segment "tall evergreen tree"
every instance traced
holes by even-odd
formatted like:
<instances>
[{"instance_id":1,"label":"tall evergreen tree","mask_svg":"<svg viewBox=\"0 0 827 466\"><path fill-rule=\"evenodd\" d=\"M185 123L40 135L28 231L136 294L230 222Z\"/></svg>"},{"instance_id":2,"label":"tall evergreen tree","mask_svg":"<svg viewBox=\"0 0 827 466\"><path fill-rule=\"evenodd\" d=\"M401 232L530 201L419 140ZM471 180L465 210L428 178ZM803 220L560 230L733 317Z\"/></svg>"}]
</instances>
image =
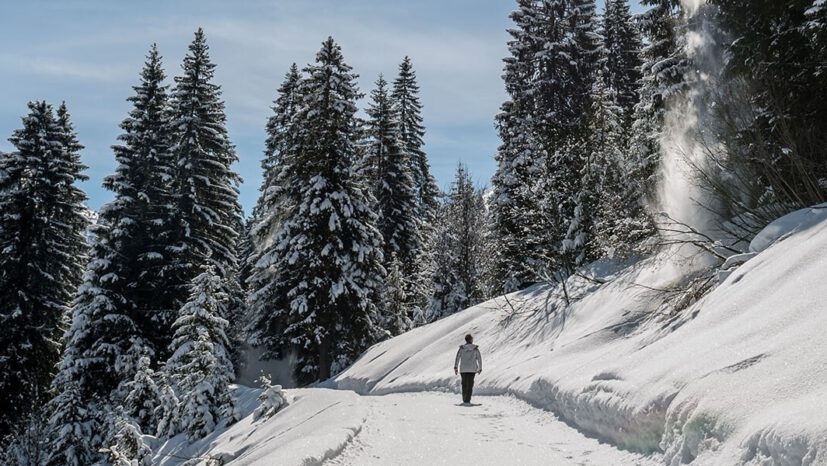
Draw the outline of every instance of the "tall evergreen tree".
<instances>
[{"instance_id":1,"label":"tall evergreen tree","mask_svg":"<svg viewBox=\"0 0 827 466\"><path fill-rule=\"evenodd\" d=\"M548 2L544 11L546 20L542 29L542 51L538 56L540 75L533 86L538 100L535 120L539 126L540 142L545 163L538 189L541 195L539 233L542 237L534 259L536 272L543 278L563 279L589 256L587 237L591 221L591 213L587 209L588 186L584 186L582 176L587 155L588 116L591 104L591 96L599 63L603 54L597 29L594 0L578 0L573 2Z\"/></svg>"},{"instance_id":2,"label":"tall evergreen tree","mask_svg":"<svg viewBox=\"0 0 827 466\"><path fill-rule=\"evenodd\" d=\"M640 192L635 191L636 186L626 178L626 168L628 161L625 153L626 137L623 125L624 112L618 104L613 89L607 85L605 80L600 79L595 83L587 143L588 157L582 173L586 208L591 214L592 220L589 233L589 247L592 257L621 257L640 249L643 240L652 234L653 230Z\"/></svg>"},{"instance_id":3,"label":"tall evergreen tree","mask_svg":"<svg viewBox=\"0 0 827 466\"><path fill-rule=\"evenodd\" d=\"M614 94L616 102L621 111L622 122L625 130L630 130L634 109L639 101L638 87L641 77L641 68L642 64L640 56L642 45L640 32L631 15L628 0L607 0L602 25L602 31L605 53L605 70L603 76L607 86Z\"/></svg>"},{"instance_id":4,"label":"tall evergreen tree","mask_svg":"<svg viewBox=\"0 0 827 466\"><path fill-rule=\"evenodd\" d=\"M376 217L369 207L354 169L356 151L355 102L359 95L351 67L344 63L340 47L329 37L317 55L316 64L307 66L300 87L302 105L296 117L297 139L295 153L291 155L292 176L284 190L290 206L275 241L278 258L270 263L278 275L268 291L274 302L273 312L259 317L253 338L267 349L269 355L282 356L289 351L297 355L296 377L302 383L327 378L354 360L377 337L377 311L383 274L381 245L382 238L375 226Z\"/></svg>"},{"instance_id":5,"label":"tall evergreen tree","mask_svg":"<svg viewBox=\"0 0 827 466\"><path fill-rule=\"evenodd\" d=\"M80 392L75 384L71 382L63 387L61 391L50 403L50 407L53 413L48 422L53 430L50 436L50 442L47 447L48 455L47 466L83 466L95 463L99 456L97 451L91 445L97 427L95 416L90 410L90 406L82 397Z\"/></svg>"},{"instance_id":6,"label":"tall evergreen tree","mask_svg":"<svg viewBox=\"0 0 827 466\"><path fill-rule=\"evenodd\" d=\"M494 251L492 279L498 292L510 292L524 287L537 280L529 265L534 247L532 233L526 225L536 224L538 208L536 194L532 189L539 174L540 165L537 160L537 148L535 131L532 122L535 104L535 95L531 89L534 77L538 71L535 58L540 51L540 43L537 38L541 17L538 3L531 0L518 0L518 9L509 16L516 25L508 31L512 38L508 43L509 56L504 60L505 64L503 77L509 98L502 106L497 118L497 129L502 142L496 154L497 170L492 180L493 190L491 205L493 239L498 244Z\"/></svg>"},{"instance_id":7,"label":"tall evergreen tree","mask_svg":"<svg viewBox=\"0 0 827 466\"><path fill-rule=\"evenodd\" d=\"M267 135L265 155L262 165L264 175L259 198L250 219L250 235L251 249L247 264L249 271L246 286L248 291L247 306L250 319L248 333L255 333L256 327L274 312L276 302L272 294L279 276L278 271L274 266L278 261L281 253L275 238L290 208L294 207L296 200L288 197L287 187L292 176L298 139L294 124L295 117L302 104L302 99L299 88L301 77L298 67L293 64L281 84L273 108L273 114L268 120L266 127Z\"/></svg>"},{"instance_id":8,"label":"tall evergreen tree","mask_svg":"<svg viewBox=\"0 0 827 466\"><path fill-rule=\"evenodd\" d=\"M417 195L417 202L420 212L418 217L421 221L422 248L414 262L414 268L407 279L408 283L407 300L412 306L412 313L421 316L431 294L430 281L433 265L433 251L428 248L432 242L428 239L435 233L434 229L435 213L437 208L440 191L435 178L431 174L427 155L423 149L425 130L422 114L422 106L419 94L420 90L411 59L406 56L400 65L397 77L394 81L391 96L398 112L399 130L399 137L403 150L408 154ZM414 325L422 323L422 319L418 320L412 316Z\"/></svg>"},{"instance_id":9,"label":"tall evergreen tree","mask_svg":"<svg viewBox=\"0 0 827 466\"><path fill-rule=\"evenodd\" d=\"M183 74L176 77L171 101L174 142L171 149L176 162L173 184L175 197L174 216L178 222L177 275L169 278L184 297L189 283L197 274L201 265L208 263L214 264L221 279L230 280L237 269L236 242L239 232L241 210L238 200L239 177L231 168L237 157L228 135L220 86L213 83L215 65L211 62L204 32L199 28L182 64Z\"/></svg>"},{"instance_id":10,"label":"tall evergreen tree","mask_svg":"<svg viewBox=\"0 0 827 466\"><path fill-rule=\"evenodd\" d=\"M0 158L0 257L0 320L3 330L0 340L0 389L4 393L0 405L0 437L7 435L17 422L45 400L59 355L59 336L62 332L61 323L69 305L85 255L85 241L83 235L87 223L83 214L85 195L75 184L85 178L78 154L81 147L77 142L64 106L61 111L57 118L51 106L43 102L31 102L22 128L15 131L10 140L17 150Z\"/></svg>"},{"instance_id":11,"label":"tall evergreen tree","mask_svg":"<svg viewBox=\"0 0 827 466\"><path fill-rule=\"evenodd\" d=\"M391 97L395 104L398 114L399 138L403 151L408 154L410 164L417 193L417 198L421 211L421 217L425 224L429 223L436 207L439 190L435 179L431 174L427 156L423 149L424 143L425 128L423 124L422 106L419 94L420 90L411 60L407 55L399 66L398 77L394 80Z\"/></svg>"},{"instance_id":12,"label":"tall evergreen tree","mask_svg":"<svg viewBox=\"0 0 827 466\"><path fill-rule=\"evenodd\" d=\"M486 273L484 269L486 249L486 211L481 191L475 187L469 173L463 165L459 165L451 189L439 211L436 241L436 261L434 294L430 303L427 314L429 320L434 320L457 312L482 301L486 298L484 283Z\"/></svg>"},{"instance_id":13,"label":"tall evergreen tree","mask_svg":"<svg viewBox=\"0 0 827 466\"><path fill-rule=\"evenodd\" d=\"M154 44L149 52L133 96L128 99L133 108L121 124L123 133L118 139L123 143L112 147L118 164L114 174L105 178L104 187L115 193L115 199L101 208L99 223L92 228L96 237L91 248L91 259L75 301L71 323L65 337L66 347L61 361L59 381L54 387L59 390L63 384L74 381L85 400L95 396L106 397L120 384L132 379L137 358L146 351L165 355L171 336L169 330L178 300L176 288L170 286L177 272L174 261L175 225L172 218L170 185L174 168L170 155L171 131L169 124L168 103L160 54Z\"/></svg>"},{"instance_id":14,"label":"tall evergreen tree","mask_svg":"<svg viewBox=\"0 0 827 466\"><path fill-rule=\"evenodd\" d=\"M367 153L367 158L362 167L365 171L376 201L375 211L379 215L377 226L384 239L384 256L389 260L398 260L404 277L416 278L417 266L423 252L422 223L420 208L417 204L417 194L410 160L411 154L405 151L400 139L400 130L396 105L389 95L386 82L380 74L375 88L371 93L371 102L367 112L370 118L368 122L370 141ZM409 279L405 287L405 295L412 297L419 295L416 281ZM416 303L412 300L407 302L397 304L412 310ZM392 335L408 330L394 326Z\"/></svg>"}]
</instances>

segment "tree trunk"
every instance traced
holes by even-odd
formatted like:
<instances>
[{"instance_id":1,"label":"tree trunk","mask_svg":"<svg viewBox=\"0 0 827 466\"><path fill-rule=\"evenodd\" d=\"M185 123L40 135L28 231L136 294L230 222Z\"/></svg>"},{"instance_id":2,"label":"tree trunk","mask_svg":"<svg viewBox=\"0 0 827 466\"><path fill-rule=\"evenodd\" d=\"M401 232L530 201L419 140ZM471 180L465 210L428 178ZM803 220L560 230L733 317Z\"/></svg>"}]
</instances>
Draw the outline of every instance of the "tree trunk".
<instances>
[{"instance_id":1,"label":"tree trunk","mask_svg":"<svg viewBox=\"0 0 827 466\"><path fill-rule=\"evenodd\" d=\"M318 360L319 364L318 373L318 377L319 381L323 381L329 378L331 370L330 345L329 336L324 336L321 341L318 348Z\"/></svg>"}]
</instances>

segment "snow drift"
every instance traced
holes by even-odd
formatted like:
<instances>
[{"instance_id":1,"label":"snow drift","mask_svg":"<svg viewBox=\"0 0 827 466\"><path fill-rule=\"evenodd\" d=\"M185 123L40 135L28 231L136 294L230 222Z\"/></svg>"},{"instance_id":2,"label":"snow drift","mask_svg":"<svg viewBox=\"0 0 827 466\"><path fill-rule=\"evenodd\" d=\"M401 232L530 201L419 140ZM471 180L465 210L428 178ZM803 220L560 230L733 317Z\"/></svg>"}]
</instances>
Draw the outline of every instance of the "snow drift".
<instances>
[{"instance_id":1,"label":"snow drift","mask_svg":"<svg viewBox=\"0 0 827 466\"><path fill-rule=\"evenodd\" d=\"M581 430L635 452L662 452L666 464L827 465L827 296L827 204L791 214L768 227L753 243L751 252L732 264L741 266L720 275L722 283L696 303L676 313L669 304L688 276L675 278L669 258L662 256L631 264L595 264L590 271L594 279L574 278L567 284L577 299L568 307L553 287L541 286L490 301L371 347L353 366L330 382L337 387L367 394L430 390L458 391L459 379L452 372L453 357L465 334L472 333L483 352L483 371L477 380L477 394L511 394L552 411Z\"/></svg>"},{"instance_id":2,"label":"snow drift","mask_svg":"<svg viewBox=\"0 0 827 466\"><path fill-rule=\"evenodd\" d=\"M271 417L258 417L253 413L259 405L258 397L262 390L238 386L234 392L244 418L228 427L222 427L198 442L188 443L185 434L177 435L160 446L153 460L153 464L161 466L197 465L206 466L229 464L240 466L301 465L307 466L320 464L338 454L361 429L367 415L366 409L359 396L351 392L322 389L295 389L288 391L293 398L289 405Z\"/></svg>"}]
</instances>

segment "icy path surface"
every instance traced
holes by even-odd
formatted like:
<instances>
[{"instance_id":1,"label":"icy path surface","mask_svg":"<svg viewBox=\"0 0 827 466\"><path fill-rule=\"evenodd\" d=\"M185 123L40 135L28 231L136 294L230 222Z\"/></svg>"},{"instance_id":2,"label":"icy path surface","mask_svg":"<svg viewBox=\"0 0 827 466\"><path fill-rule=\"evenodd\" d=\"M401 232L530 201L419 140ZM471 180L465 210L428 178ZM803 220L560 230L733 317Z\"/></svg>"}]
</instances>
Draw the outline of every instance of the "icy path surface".
<instances>
[{"instance_id":1,"label":"icy path surface","mask_svg":"<svg viewBox=\"0 0 827 466\"><path fill-rule=\"evenodd\" d=\"M538 465L653 465L659 462L653 457L646 457L620 450L586 437L557 419L553 414L534 408L523 402L507 396L476 396L472 401L473 406L462 406L460 395L436 392L417 392L376 396L365 396L360 399L367 406L367 418L361 430L341 453L328 461L325 465Z\"/></svg>"}]
</instances>

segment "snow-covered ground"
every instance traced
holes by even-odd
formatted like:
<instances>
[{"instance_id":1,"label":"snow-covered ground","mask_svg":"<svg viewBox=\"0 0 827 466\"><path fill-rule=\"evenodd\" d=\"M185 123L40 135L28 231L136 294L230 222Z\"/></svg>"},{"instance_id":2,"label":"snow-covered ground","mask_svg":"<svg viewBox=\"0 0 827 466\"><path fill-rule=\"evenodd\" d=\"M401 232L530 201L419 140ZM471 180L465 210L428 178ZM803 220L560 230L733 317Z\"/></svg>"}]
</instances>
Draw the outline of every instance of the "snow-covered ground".
<instances>
[{"instance_id":1,"label":"snow-covered ground","mask_svg":"<svg viewBox=\"0 0 827 466\"><path fill-rule=\"evenodd\" d=\"M471 406L463 406L458 395L433 392L414 393L364 397L363 401L369 408L367 421L359 434L341 453L326 464L355 466L486 465L596 465L656 465L655 459L619 450L584 436L549 413L532 407L523 402L507 396L475 397Z\"/></svg>"},{"instance_id":2,"label":"snow-covered ground","mask_svg":"<svg viewBox=\"0 0 827 466\"><path fill-rule=\"evenodd\" d=\"M290 389L291 404L270 419L253 421L256 390L239 387L243 420L190 446L179 436L162 447L155 460L159 465L182 465L188 459L223 458L234 465L385 464L566 464L817 465L827 464L827 221L826 204L782 218L759 235L747 254L731 262L718 276L722 283L699 301L675 314L668 312L688 278L667 256L651 258L635 264L596 264L591 271L596 282L577 277L568 283L574 301L567 307L556 289L541 286L487 302L372 347L349 369L324 385L341 389ZM466 333L473 333L483 352L483 373L477 377L475 407L458 406L459 378L453 374L454 353Z\"/></svg>"},{"instance_id":3,"label":"snow-covered ground","mask_svg":"<svg viewBox=\"0 0 827 466\"><path fill-rule=\"evenodd\" d=\"M260 390L238 386L236 391L244 418L236 424L218 430L206 438L190 445L182 434L166 442L155 456L153 464L164 466L212 466L226 464L245 466L305 466L325 464L357 466L382 465L539 465L608 465L653 466L657 464L654 458L620 450L586 437L551 414L509 396L475 397L471 406L462 405L460 397L454 394L430 392L376 396L360 396L351 391L323 389L294 389L289 391L293 399L289 406L272 417L255 421L252 413Z\"/></svg>"},{"instance_id":4,"label":"snow-covered ground","mask_svg":"<svg viewBox=\"0 0 827 466\"><path fill-rule=\"evenodd\" d=\"M366 419L367 409L360 396L352 392L324 389L290 389L291 404L269 418L254 419L253 412L258 405L257 397L261 390L238 386L235 392L243 418L227 428L220 428L205 438L191 444L187 442L185 434L178 435L162 445L154 457L153 464L160 466L213 466L230 463L235 466L283 466L320 464L325 460L336 456L361 429Z\"/></svg>"},{"instance_id":5,"label":"snow-covered ground","mask_svg":"<svg viewBox=\"0 0 827 466\"><path fill-rule=\"evenodd\" d=\"M335 386L368 395L433 390L458 391L459 381L451 371L455 352L466 333L473 333L483 353L484 369L477 382L477 393L512 395L552 411L582 431L626 449L643 452L663 452L663 463L778 465L827 464L827 222L827 205L789 215L769 227L752 246L756 254L735 270L721 275L723 282L703 299L677 314L665 315L666 303L680 295L670 291L685 281L666 257L652 258L624 268L596 267L593 271L602 284L576 278L568 284L576 300L568 307L555 289L540 287L493 300L372 347L358 362L334 380Z\"/></svg>"}]
</instances>

